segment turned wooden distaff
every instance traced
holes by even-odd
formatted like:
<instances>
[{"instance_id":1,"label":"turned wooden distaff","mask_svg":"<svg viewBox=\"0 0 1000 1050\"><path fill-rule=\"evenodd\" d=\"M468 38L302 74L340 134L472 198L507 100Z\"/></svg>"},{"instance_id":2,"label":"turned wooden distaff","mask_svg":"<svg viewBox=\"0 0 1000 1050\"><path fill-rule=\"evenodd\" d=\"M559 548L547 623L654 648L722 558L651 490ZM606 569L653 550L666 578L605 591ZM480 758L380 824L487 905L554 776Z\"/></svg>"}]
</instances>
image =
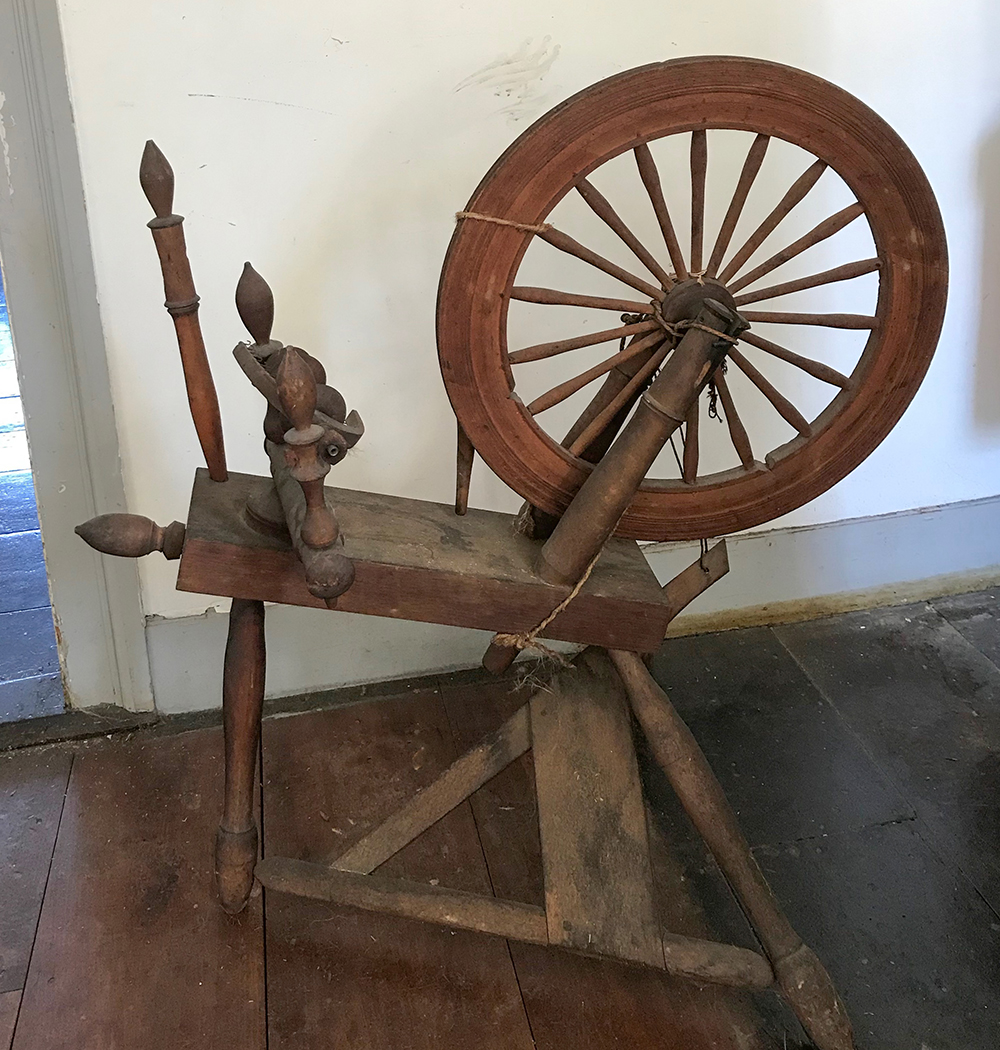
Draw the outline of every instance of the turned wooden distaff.
<instances>
[{"instance_id":1,"label":"turned wooden distaff","mask_svg":"<svg viewBox=\"0 0 1000 1050\"><path fill-rule=\"evenodd\" d=\"M215 481L227 481L227 470L220 411L198 318L199 298L196 293L187 253L183 229L183 217L172 213L174 186L173 172L167 160L151 139L146 143L140 166L140 185L156 216L149 223L160 261L164 284L165 306L174 321L191 413L211 478Z\"/></svg>"},{"instance_id":2,"label":"turned wooden distaff","mask_svg":"<svg viewBox=\"0 0 1000 1050\"><path fill-rule=\"evenodd\" d=\"M649 469L671 434L683 424L691 407L725 357L735 337L749 326L737 313L715 299L705 298L694 320L681 323L687 330L656 378L639 400L634 414L612 446L594 468L540 552L539 573L550 583L575 584L615 529Z\"/></svg>"},{"instance_id":3,"label":"turned wooden distaff","mask_svg":"<svg viewBox=\"0 0 1000 1050\"><path fill-rule=\"evenodd\" d=\"M714 299L704 298L693 320L680 321L675 327L682 336L655 380L639 399L634 415L586 480L539 553L538 571L545 581L559 585L573 585L584 579L632 500L653 461L672 434L688 417L691 407L721 364L736 335L748 326L738 313ZM527 638L503 634L495 636L483 658L483 667L497 675L509 667Z\"/></svg>"}]
</instances>

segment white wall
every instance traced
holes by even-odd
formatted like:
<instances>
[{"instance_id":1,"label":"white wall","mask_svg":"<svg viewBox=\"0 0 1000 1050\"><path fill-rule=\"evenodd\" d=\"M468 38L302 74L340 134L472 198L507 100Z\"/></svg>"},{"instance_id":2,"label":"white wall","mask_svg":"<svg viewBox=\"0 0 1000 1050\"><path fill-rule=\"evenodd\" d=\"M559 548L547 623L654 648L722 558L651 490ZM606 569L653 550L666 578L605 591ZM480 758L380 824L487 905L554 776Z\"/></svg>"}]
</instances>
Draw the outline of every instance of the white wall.
<instances>
[{"instance_id":1,"label":"white wall","mask_svg":"<svg viewBox=\"0 0 1000 1050\"><path fill-rule=\"evenodd\" d=\"M103 0L61 0L63 26L130 508L163 522L185 515L193 469L201 459L187 410L171 325L161 307L162 290L135 171L145 138L154 137L173 164L202 306L201 316L219 391L232 469L265 473L259 426L262 404L229 355L243 333L231 301L235 280L248 257L271 282L277 303L276 336L323 357L332 379L367 421L365 440L332 479L338 484L446 501L452 494L454 425L438 374L433 329L435 287L454 216L494 159L524 127L558 101L611 73L651 61L698 53L753 55L800 66L850 89L888 120L916 153L938 195L949 237L953 284L944 334L928 379L901 424L868 462L828 494L775 525L822 522L984 497L1000 492L1000 295L989 293L1000 284L1000 69L995 60L1000 8L994 0L811 0L705 0L697 4L532 0L359 4ZM175 567L149 558L141 564L145 612L170 617L202 612L211 601L173 590ZM473 484L473 502L502 508L518 503L480 465ZM502 55L527 58L542 75L504 82L497 73L475 76Z\"/></svg>"}]
</instances>

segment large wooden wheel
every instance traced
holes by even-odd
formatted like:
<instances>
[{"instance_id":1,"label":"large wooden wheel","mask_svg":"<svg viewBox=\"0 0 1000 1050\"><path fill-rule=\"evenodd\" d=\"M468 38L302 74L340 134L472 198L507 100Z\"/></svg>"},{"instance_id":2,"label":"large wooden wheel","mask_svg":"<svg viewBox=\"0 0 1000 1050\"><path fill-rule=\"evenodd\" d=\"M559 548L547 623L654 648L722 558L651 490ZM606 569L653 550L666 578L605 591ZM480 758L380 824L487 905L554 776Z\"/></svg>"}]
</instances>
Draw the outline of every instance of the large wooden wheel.
<instances>
[{"instance_id":1,"label":"large wooden wheel","mask_svg":"<svg viewBox=\"0 0 1000 1050\"><path fill-rule=\"evenodd\" d=\"M677 461L673 476L655 464L618 527L619 534L650 540L702 538L744 529L790 511L820 494L856 467L887 435L912 398L929 364L943 320L947 277L946 239L934 196L912 153L886 123L849 93L803 71L754 59L718 57L675 60L618 74L572 97L526 130L491 168L461 215L442 270L436 314L443 379L460 425L489 466L522 497L549 513L561 513L676 341L676 323L693 317L706 295L736 307L751 325L684 427L683 447L666 450ZM563 227L582 211L621 252L623 265L569 235ZM741 156L713 213L711 168L717 141ZM729 451L732 463L705 456L709 407ZM757 177L766 158L777 152L789 168L801 152L798 178ZM551 272L557 258L583 279L540 288L530 275ZM829 312L829 297L841 294L854 307L862 285L871 302L865 312ZM857 344L831 352L839 367L822 360L831 332L843 332ZM554 333L545 312L568 327L524 346L510 335L514 331ZM838 244L849 252L861 239L868 251L829 259ZM594 296L584 266L607 284ZM801 380L812 386L805 404L794 403ZM801 305L809 295L821 296L822 311ZM558 412L575 398L571 427ZM681 156L684 193L676 193ZM808 261L821 255L825 264L817 270ZM529 310L532 324L514 315Z\"/></svg>"}]
</instances>

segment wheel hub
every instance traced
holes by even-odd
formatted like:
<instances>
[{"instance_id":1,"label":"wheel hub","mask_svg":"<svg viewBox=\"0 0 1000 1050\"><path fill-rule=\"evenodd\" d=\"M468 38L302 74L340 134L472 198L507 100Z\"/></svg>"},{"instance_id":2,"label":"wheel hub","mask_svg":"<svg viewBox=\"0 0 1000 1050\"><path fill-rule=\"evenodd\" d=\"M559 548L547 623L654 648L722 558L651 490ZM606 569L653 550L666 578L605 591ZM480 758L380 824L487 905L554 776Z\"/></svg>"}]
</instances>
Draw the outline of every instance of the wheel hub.
<instances>
[{"instance_id":1,"label":"wheel hub","mask_svg":"<svg viewBox=\"0 0 1000 1050\"><path fill-rule=\"evenodd\" d=\"M718 301L731 310L736 311L736 304L732 295L724 285L715 279L705 278L692 278L677 284L667 292L660 308L661 315L667 323L674 324L683 320L693 320L697 315L704 301L710 298Z\"/></svg>"}]
</instances>

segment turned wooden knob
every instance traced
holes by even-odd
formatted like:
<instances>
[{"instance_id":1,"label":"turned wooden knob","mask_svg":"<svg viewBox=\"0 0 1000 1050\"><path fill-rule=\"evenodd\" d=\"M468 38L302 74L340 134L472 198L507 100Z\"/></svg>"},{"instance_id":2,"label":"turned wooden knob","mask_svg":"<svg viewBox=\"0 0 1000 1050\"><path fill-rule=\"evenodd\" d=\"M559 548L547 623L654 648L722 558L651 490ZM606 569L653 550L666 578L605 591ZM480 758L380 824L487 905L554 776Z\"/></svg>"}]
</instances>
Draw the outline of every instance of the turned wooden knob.
<instances>
[{"instance_id":1,"label":"turned wooden knob","mask_svg":"<svg viewBox=\"0 0 1000 1050\"><path fill-rule=\"evenodd\" d=\"M294 429L296 444L305 444L307 435L313 434L313 418L317 403L317 380L298 348L289 346L285 350L276 377L278 392L282 410Z\"/></svg>"},{"instance_id":2,"label":"turned wooden knob","mask_svg":"<svg viewBox=\"0 0 1000 1050\"><path fill-rule=\"evenodd\" d=\"M174 187L174 174L168 160L152 140L147 140L142 157L139 172L140 185L157 218L164 219L172 214Z\"/></svg>"},{"instance_id":3,"label":"turned wooden knob","mask_svg":"<svg viewBox=\"0 0 1000 1050\"><path fill-rule=\"evenodd\" d=\"M167 560L174 560L180 557L184 544L185 524L175 521L164 527L143 516L123 513L112 513L95 517L76 527L75 532L93 548L104 554L122 557L135 558L144 556L154 551L161 551Z\"/></svg>"},{"instance_id":4,"label":"turned wooden knob","mask_svg":"<svg viewBox=\"0 0 1000 1050\"><path fill-rule=\"evenodd\" d=\"M245 264L236 288L235 298L237 310L242 322L251 336L255 345L261 346L270 344L274 313L274 303L272 291L266 281L254 269L248 260Z\"/></svg>"},{"instance_id":5,"label":"turned wooden knob","mask_svg":"<svg viewBox=\"0 0 1000 1050\"><path fill-rule=\"evenodd\" d=\"M339 539L339 529L335 516L326 504L323 489L323 479L331 467L320 455L319 446L325 435L324 428L312 422L317 403L317 384L312 371L303 356L296 348L287 347L277 373L278 393L282 410L293 426L284 435L286 458L290 473L301 485L306 505L306 511L300 534L303 543L314 549L323 549L331 546Z\"/></svg>"}]
</instances>

